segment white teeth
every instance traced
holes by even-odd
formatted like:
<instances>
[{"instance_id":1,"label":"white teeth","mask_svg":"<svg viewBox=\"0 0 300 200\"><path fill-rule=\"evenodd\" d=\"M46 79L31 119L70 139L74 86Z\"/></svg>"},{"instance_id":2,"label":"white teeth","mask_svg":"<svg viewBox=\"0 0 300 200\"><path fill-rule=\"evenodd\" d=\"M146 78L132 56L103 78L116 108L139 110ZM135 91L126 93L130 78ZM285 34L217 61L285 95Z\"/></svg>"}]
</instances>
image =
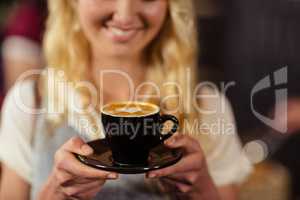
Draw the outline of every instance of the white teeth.
<instances>
[{"instance_id":1,"label":"white teeth","mask_svg":"<svg viewBox=\"0 0 300 200\"><path fill-rule=\"evenodd\" d=\"M120 36L125 36L129 35L131 31L126 31L113 27L110 28L110 29L115 35Z\"/></svg>"}]
</instances>

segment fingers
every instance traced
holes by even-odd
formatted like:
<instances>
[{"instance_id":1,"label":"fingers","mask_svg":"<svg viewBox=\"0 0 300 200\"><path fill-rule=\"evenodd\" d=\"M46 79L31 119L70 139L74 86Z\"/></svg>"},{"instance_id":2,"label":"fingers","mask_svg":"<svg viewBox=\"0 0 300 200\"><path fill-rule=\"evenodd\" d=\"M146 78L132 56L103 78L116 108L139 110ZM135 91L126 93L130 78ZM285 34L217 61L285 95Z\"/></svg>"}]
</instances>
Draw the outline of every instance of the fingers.
<instances>
[{"instance_id":1,"label":"fingers","mask_svg":"<svg viewBox=\"0 0 300 200\"><path fill-rule=\"evenodd\" d=\"M61 151L56 155L55 162L56 167L60 170L64 170L73 175L75 175L78 177L92 178L109 179L116 179L118 176L118 174L110 172L108 172L92 168L83 164L76 159L72 153L64 151Z\"/></svg>"},{"instance_id":2,"label":"fingers","mask_svg":"<svg viewBox=\"0 0 300 200\"><path fill-rule=\"evenodd\" d=\"M177 192L176 191L176 190L180 192L181 193L186 193L192 191L192 187L193 186L182 183L170 178L165 177L161 179L162 183L166 186L166 190L169 190Z\"/></svg>"},{"instance_id":3,"label":"fingers","mask_svg":"<svg viewBox=\"0 0 300 200\"><path fill-rule=\"evenodd\" d=\"M175 134L177 135L174 135L165 141L165 145L171 148L183 148L186 152L187 153L192 153L196 152L201 151L200 145L199 145L198 141L193 138L189 136L180 134Z\"/></svg>"},{"instance_id":4,"label":"fingers","mask_svg":"<svg viewBox=\"0 0 300 200\"><path fill-rule=\"evenodd\" d=\"M69 199L89 199L93 197L100 189L107 179L118 179L118 174L113 172L109 172L101 170L95 169L84 164L77 160L73 153L84 155L88 155L93 153L93 149L86 144L78 137L73 137L68 141L55 153L54 160L54 167L51 176L55 178L58 191L62 191Z\"/></svg>"},{"instance_id":5,"label":"fingers","mask_svg":"<svg viewBox=\"0 0 300 200\"><path fill-rule=\"evenodd\" d=\"M90 200L94 198L97 194L99 192L100 188L94 187L96 188L92 188L89 190L87 190L82 193L79 195L78 194L79 199L86 200Z\"/></svg>"},{"instance_id":6,"label":"fingers","mask_svg":"<svg viewBox=\"0 0 300 200\"><path fill-rule=\"evenodd\" d=\"M99 178L85 178L77 177L65 171L62 170L55 173L56 175L56 179L58 184L63 187L67 187L72 185L75 184L84 184L89 183L95 181L99 181ZM102 180L101 178L100 180Z\"/></svg>"},{"instance_id":7,"label":"fingers","mask_svg":"<svg viewBox=\"0 0 300 200\"><path fill-rule=\"evenodd\" d=\"M187 155L182 158L179 162L172 166L158 170L152 171L147 174L147 176L151 178L167 176L173 174L191 171L196 171L197 169L201 169L202 165L203 165L204 159L202 151L198 142L194 139L190 137L185 135L178 134L173 136L167 140L165 142L166 145L172 148L182 148L186 150Z\"/></svg>"},{"instance_id":8,"label":"fingers","mask_svg":"<svg viewBox=\"0 0 300 200\"><path fill-rule=\"evenodd\" d=\"M177 182L184 184L188 186L190 186L194 185L199 177L199 172L194 171L192 172L184 173L180 173L174 174L167 176L161 178L165 179L169 179L174 181Z\"/></svg>"},{"instance_id":9,"label":"fingers","mask_svg":"<svg viewBox=\"0 0 300 200\"><path fill-rule=\"evenodd\" d=\"M115 173L108 172L92 168L83 164L77 160L73 154L74 153L80 154L83 155L88 155L92 153L93 152L92 148L85 144L83 140L78 137L73 137L67 142L56 152L55 157L55 165L57 169L61 171L65 171L68 173L77 177L91 178L110 179L115 179L119 176ZM59 177L60 182L66 182L66 179L71 178L66 174L62 174L60 175L65 177Z\"/></svg>"},{"instance_id":10,"label":"fingers","mask_svg":"<svg viewBox=\"0 0 300 200\"><path fill-rule=\"evenodd\" d=\"M203 166L204 161L202 155L198 153L195 153L182 158L179 162L174 165L161 169L148 172L147 175L147 177L151 178L167 176L174 174L182 173L187 172L196 171L200 171Z\"/></svg>"},{"instance_id":11,"label":"fingers","mask_svg":"<svg viewBox=\"0 0 300 200\"><path fill-rule=\"evenodd\" d=\"M69 182L71 182L73 179L73 175L65 171L60 171L57 169L56 168L54 173L56 180L58 184L58 185L63 186L67 186Z\"/></svg>"},{"instance_id":12,"label":"fingers","mask_svg":"<svg viewBox=\"0 0 300 200\"><path fill-rule=\"evenodd\" d=\"M105 182L105 180L103 179L89 178L75 178L74 181L74 183L80 184L84 184L89 183L95 181L101 181Z\"/></svg>"},{"instance_id":13,"label":"fingers","mask_svg":"<svg viewBox=\"0 0 300 200\"><path fill-rule=\"evenodd\" d=\"M174 192L177 190L174 180L173 182L172 180L165 178L160 178L162 179L158 179L160 180L161 188L163 192L169 192L167 193Z\"/></svg>"},{"instance_id":14,"label":"fingers","mask_svg":"<svg viewBox=\"0 0 300 200\"><path fill-rule=\"evenodd\" d=\"M104 181L102 180L96 180L98 181L93 181L89 183L83 184L76 184L72 186L66 187L62 187L61 189L64 194L69 197L77 197L81 195L84 195L82 194L87 192L85 191L90 191L92 190L99 191L101 187L104 183Z\"/></svg>"},{"instance_id":15,"label":"fingers","mask_svg":"<svg viewBox=\"0 0 300 200\"><path fill-rule=\"evenodd\" d=\"M79 137L77 136L78 137L73 137L64 144L61 149L66 151L82 155L87 156L92 154L93 153L93 149L88 145Z\"/></svg>"}]
</instances>

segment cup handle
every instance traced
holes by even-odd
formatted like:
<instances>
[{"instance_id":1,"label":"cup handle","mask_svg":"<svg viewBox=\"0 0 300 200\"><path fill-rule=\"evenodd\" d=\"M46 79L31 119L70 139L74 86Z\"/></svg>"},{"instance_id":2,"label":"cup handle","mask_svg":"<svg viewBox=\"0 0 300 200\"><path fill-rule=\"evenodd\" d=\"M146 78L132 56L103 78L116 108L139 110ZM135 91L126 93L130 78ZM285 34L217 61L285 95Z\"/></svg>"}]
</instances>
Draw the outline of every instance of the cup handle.
<instances>
[{"instance_id":1,"label":"cup handle","mask_svg":"<svg viewBox=\"0 0 300 200\"><path fill-rule=\"evenodd\" d=\"M160 140L163 142L164 141L173 135L177 130L179 126L179 122L177 118L175 116L171 115L161 115L160 118ZM168 121L172 121L174 123L172 127L169 132L165 134L161 134L163 126L164 123Z\"/></svg>"}]
</instances>

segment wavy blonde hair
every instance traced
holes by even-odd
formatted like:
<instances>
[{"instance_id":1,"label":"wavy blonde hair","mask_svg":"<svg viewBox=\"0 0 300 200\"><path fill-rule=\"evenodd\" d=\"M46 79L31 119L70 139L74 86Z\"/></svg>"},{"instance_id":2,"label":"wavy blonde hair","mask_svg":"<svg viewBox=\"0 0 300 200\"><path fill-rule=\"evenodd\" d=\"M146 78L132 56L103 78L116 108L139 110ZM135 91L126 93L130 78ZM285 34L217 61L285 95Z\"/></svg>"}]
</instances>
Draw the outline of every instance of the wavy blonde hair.
<instances>
[{"instance_id":1,"label":"wavy blonde hair","mask_svg":"<svg viewBox=\"0 0 300 200\"><path fill-rule=\"evenodd\" d=\"M170 109L175 106L180 105L176 115L180 117L180 121L187 119L191 120L198 116L193 108L189 107L194 104L192 98L187 98L188 95L193 94L193 90L197 80L197 74L196 69L198 49L195 6L193 0L168 0L168 14L164 25L157 38L149 45L147 54L150 68L147 75L148 79L155 82L161 86L164 81L174 81L182 88L181 99L173 100L168 101L165 106ZM66 79L71 82L87 80L90 75L89 62L91 58L90 46L83 32L79 28L79 21L72 1L68 0L48 0L49 14L44 42L44 48L47 64L55 69L64 71ZM62 99L55 93L51 103L55 106L60 106L68 103ZM175 87L169 87L163 91L162 96L178 94L178 89ZM79 93L84 102L89 102L89 96L83 87ZM67 106L63 105L65 111L58 117L61 122L68 112ZM187 69L192 76L189 81L186 77ZM44 88L44 91L49 90L49 86ZM46 77L43 82L47 81Z\"/></svg>"}]
</instances>

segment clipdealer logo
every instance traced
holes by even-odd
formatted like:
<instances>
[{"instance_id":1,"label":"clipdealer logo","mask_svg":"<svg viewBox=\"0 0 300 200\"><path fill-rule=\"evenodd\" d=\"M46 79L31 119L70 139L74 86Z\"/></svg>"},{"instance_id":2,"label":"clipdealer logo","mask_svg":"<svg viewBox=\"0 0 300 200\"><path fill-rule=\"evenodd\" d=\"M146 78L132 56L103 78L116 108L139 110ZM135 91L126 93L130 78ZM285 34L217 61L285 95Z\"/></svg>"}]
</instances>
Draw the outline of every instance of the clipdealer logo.
<instances>
[{"instance_id":1,"label":"clipdealer logo","mask_svg":"<svg viewBox=\"0 0 300 200\"><path fill-rule=\"evenodd\" d=\"M287 133L287 106L288 90L286 86L288 82L288 67L286 66L276 71L260 80L253 88L251 91L250 99L251 109L254 115L261 121L265 124L277 131L283 133ZM254 107L254 101L255 95L266 90L274 90L275 100L274 118L273 119L258 112ZM275 123L279 121L283 122L285 123Z\"/></svg>"}]
</instances>

